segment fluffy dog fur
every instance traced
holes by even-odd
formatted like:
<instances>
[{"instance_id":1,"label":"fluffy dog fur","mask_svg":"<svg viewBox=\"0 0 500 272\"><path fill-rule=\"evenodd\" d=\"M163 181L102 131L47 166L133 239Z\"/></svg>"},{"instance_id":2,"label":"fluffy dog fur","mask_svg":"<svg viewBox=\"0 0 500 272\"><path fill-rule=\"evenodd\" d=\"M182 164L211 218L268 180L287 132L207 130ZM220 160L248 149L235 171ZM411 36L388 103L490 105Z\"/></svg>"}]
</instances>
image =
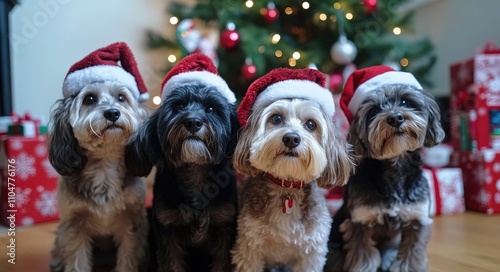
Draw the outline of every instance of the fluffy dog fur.
<instances>
[{"instance_id":1,"label":"fluffy dog fur","mask_svg":"<svg viewBox=\"0 0 500 272\"><path fill-rule=\"evenodd\" d=\"M319 187L328 188L334 185L343 185L347 180L352 168L352 162L348 153L349 147L317 102L303 99L281 99L261 108L255 108L246 125L241 131L234 156L234 165L236 170L249 176L244 185L242 193L241 210L238 219L238 236L233 255L233 262L236 266L236 271L262 271L267 268L285 265L289 266L295 271L322 271L327 252L327 240L331 225L331 219L323 196ZM266 177L267 172L280 179L304 181L303 189L286 188L271 182ZM284 214L282 201L285 196L292 197L294 202L291 214ZM286 147L286 137L292 133L299 137L299 144L295 147Z\"/></svg>"},{"instance_id":2,"label":"fluffy dog fur","mask_svg":"<svg viewBox=\"0 0 500 272\"><path fill-rule=\"evenodd\" d=\"M349 142L353 144L355 153L361 160L354 175L350 179L344 191L344 204L335 216L330 237L330 251L328 259L327 271L376 271L380 269L384 271L427 271L426 246L430 236L430 225L432 221L429 217L430 201L429 188L426 180L422 175L420 157L418 151L421 146L431 147L441 142L445 136L440 124L440 111L433 97L426 92L405 85L391 84L372 91L362 104L350 128Z\"/></svg>"},{"instance_id":3,"label":"fluffy dog fur","mask_svg":"<svg viewBox=\"0 0 500 272\"><path fill-rule=\"evenodd\" d=\"M91 271L93 264L92 251L95 244L106 243L104 237L111 235L117 248L116 271L138 271L138 266L145 260L146 238L148 227L144 205L145 199L145 184L143 180L126 174L124 159L124 147L127 140L147 116L149 111L139 105L126 88L117 83L109 82L89 84L75 96L57 101L51 116L51 132L49 136L49 160L61 176L58 189L58 198L60 214L60 222L56 232L56 240L52 252L51 271Z\"/></svg>"},{"instance_id":4,"label":"fluffy dog fur","mask_svg":"<svg viewBox=\"0 0 500 272\"><path fill-rule=\"evenodd\" d=\"M236 133L239 128L234 107L213 87L186 84L173 91L139 131L127 146L127 166L132 173L139 175L145 175L149 173L153 165L157 165L158 169L154 186L153 214L152 225L157 243L157 260L159 271L231 271L230 250L234 243L236 232L237 198L235 177L229 161L236 144Z\"/></svg>"}]
</instances>

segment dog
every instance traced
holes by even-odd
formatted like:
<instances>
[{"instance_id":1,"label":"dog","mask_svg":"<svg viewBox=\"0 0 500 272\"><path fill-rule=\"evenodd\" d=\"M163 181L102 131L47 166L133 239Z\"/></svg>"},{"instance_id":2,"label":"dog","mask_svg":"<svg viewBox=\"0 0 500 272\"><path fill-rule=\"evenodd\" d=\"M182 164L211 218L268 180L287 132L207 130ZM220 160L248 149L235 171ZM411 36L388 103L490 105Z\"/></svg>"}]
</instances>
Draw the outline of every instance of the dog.
<instances>
[{"instance_id":1,"label":"dog","mask_svg":"<svg viewBox=\"0 0 500 272\"><path fill-rule=\"evenodd\" d=\"M419 150L422 146L429 147L439 144L444 139L444 132L440 124L440 110L433 97L421 88L414 79L410 79L411 84L398 83L399 73L405 72L389 72L397 77L387 76L361 99L359 108L351 109L353 119L349 132L349 141L353 146L355 154L359 160L356 170L344 189L344 203L334 217L330 236L328 260L325 271L428 271L428 262L426 252L426 246L430 238L430 225L433 220L429 217L430 201L430 194L427 180L422 176L421 161ZM352 78L362 78L359 73ZM345 86L350 86L349 78Z\"/></svg>"},{"instance_id":2,"label":"dog","mask_svg":"<svg viewBox=\"0 0 500 272\"><path fill-rule=\"evenodd\" d=\"M234 156L234 167L238 172L247 175L241 194L241 209L238 218L238 235L233 254L233 262L237 271L260 271L277 268L298 271L321 271L326 260L328 235L331 225L331 220L321 188L345 184L352 168L352 159L349 153L349 147L332 121L333 108L330 108L331 114L326 113L323 103L329 107L333 107L333 97L324 87L323 74L311 69L295 70L282 68L274 70L251 85L238 111L239 116L248 116L248 120L239 120L242 126ZM253 87L272 82L259 96L266 96L266 102L255 102L250 114L242 114L245 110L245 99L255 97ZM319 97L301 97L305 88L312 93L324 93ZM283 82L278 79L285 78Z\"/></svg>"},{"instance_id":3,"label":"dog","mask_svg":"<svg viewBox=\"0 0 500 272\"><path fill-rule=\"evenodd\" d=\"M237 203L236 180L231 164L231 158L235 148L238 125L234 103L235 99L221 78L214 74L205 70L215 71L213 64L205 55L194 54L184 58L165 78L162 96L164 100L159 107L145 123L126 147L126 165L130 172L140 176L147 175L153 166L158 166L153 191L152 226L156 243L156 259L158 271L231 271L230 250L234 243L236 232ZM186 72L191 67L194 71Z\"/></svg>"},{"instance_id":4,"label":"dog","mask_svg":"<svg viewBox=\"0 0 500 272\"><path fill-rule=\"evenodd\" d=\"M96 245L107 244L110 236L115 244L106 246L116 247L116 271L139 271L139 266L145 263L145 254L148 226L144 205L146 191L144 179L127 175L124 157L126 141L148 116L148 110L139 104L128 88L119 82L111 81L104 81L88 84L76 94L57 101L51 115L51 130L48 140L50 162L61 176L58 186L58 199L60 214L60 222L57 229L50 267L52 271L92 271L93 261L92 252Z\"/></svg>"}]
</instances>

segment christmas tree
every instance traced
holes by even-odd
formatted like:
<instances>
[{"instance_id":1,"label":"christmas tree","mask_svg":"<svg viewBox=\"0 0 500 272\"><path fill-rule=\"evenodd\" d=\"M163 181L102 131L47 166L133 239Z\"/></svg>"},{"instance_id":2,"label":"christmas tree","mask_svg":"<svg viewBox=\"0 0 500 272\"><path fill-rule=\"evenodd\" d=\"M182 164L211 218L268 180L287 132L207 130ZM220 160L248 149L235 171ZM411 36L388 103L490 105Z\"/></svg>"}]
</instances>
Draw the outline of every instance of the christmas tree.
<instances>
[{"instance_id":1,"label":"christmas tree","mask_svg":"<svg viewBox=\"0 0 500 272\"><path fill-rule=\"evenodd\" d=\"M175 38L169 39L152 31L147 32L147 44L150 49L167 48L170 52L162 74L167 71L184 56L193 52L201 52L210 56L218 66L219 72L241 99L250 83L256 78L277 67L291 67L295 68L316 67L327 75L329 88L335 92L341 91L343 81L353 69L382 64L391 66L396 69L413 73L423 86L431 86L427 75L436 60L432 45L428 39L418 40L411 39L412 27L412 12L402 12L401 6L410 0L311 0L302 1L284 0L248 0L244 1L222 0L205 0L190 6L179 3L172 3L168 9L171 24L176 26Z\"/></svg>"}]
</instances>

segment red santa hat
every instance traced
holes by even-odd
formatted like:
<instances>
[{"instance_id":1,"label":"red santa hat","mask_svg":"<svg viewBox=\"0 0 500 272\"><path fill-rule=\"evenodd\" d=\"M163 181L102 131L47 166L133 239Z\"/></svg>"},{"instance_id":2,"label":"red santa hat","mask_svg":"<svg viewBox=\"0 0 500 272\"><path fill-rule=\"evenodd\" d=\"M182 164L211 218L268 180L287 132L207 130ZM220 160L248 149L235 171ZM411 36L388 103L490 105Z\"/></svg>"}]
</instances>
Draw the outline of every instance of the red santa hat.
<instances>
[{"instance_id":1,"label":"red santa hat","mask_svg":"<svg viewBox=\"0 0 500 272\"><path fill-rule=\"evenodd\" d=\"M345 84L340 101L340 106L349 121L352 122L353 118L359 109L360 106L366 98L368 93L384 85L393 84L402 84L411 86L418 89L423 89L412 73L396 71L388 66L373 66L367 68L356 70L349 76Z\"/></svg>"},{"instance_id":2,"label":"red santa hat","mask_svg":"<svg viewBox=\"0 0 500 272\"><path fill-rule=\"evenodd\" d=\"M248 89L238 109L238 119L241 126L245 126L252 111L252 109L266 106L279 99L294 98L301 98L317 101L321 107L329 116L333 117L335 109L333 97L331 92L325 88L326 79L323 73L315 69L298 69L278 68L269 72L269 73L253 82Z\"/></svg>"},{"instance_id":3,"label":"red santa hat","mask_svg":"<svg viewBox=\"0 0 500 272\"><path fill-rule=\"evenodd\" d=\"M215 87L230 103L234 104L236 100L235 94L230 89L225 80L220 77L212 60L206 55L199 53L195 53L187 56L180 61L175 67L170 70L164 79L161 88L161 98L163 100L177 88L185 84L193 85L198 84Z\"/></svg>"},{"instance_id":4,"label":"red santa hat","mask_svg":"<svg viewBox=\"0 0 500 272\"><path fill-rule=\"evenodd\" d=\"M86 85L97 82L112 81L118 82L124 84L138 101L141 102L148 100L149 96L146 86L140 74L134 57L130 49L126 43L122 42L118 42L96 50L85 57L70 68L63 83L63 96L66 98L78 94Z\"/></svg>"}]
</instances>

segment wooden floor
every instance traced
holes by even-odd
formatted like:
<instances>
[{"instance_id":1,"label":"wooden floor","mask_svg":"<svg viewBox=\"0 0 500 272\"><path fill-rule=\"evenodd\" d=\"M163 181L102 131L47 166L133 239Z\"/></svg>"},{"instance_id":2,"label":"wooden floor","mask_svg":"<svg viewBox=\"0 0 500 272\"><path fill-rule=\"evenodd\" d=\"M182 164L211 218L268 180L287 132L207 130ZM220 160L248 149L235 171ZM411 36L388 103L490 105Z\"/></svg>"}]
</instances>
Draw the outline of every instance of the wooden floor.
<instances>
[{"instance_id":1,"label":"wooden floor","mask_svg":"<svg viewBox=\"0 0 500 272\"><path fill-rule=\"evenodd\" d=\"M430 271L441 272L478 272L485 271L500 272L500 215L490 216L477 213L467 213L462 215L446 216L434 218L432 238L428 248L430 263ZM50 250L53 242L56 223L49 223L18 229L16 233L16 264L12 265L7 262L7 247L9 243L9 237L5 234L0 234L0 272L44 272L49 271L48 267L50 256Z\"/></svg>"}]
</instances>

